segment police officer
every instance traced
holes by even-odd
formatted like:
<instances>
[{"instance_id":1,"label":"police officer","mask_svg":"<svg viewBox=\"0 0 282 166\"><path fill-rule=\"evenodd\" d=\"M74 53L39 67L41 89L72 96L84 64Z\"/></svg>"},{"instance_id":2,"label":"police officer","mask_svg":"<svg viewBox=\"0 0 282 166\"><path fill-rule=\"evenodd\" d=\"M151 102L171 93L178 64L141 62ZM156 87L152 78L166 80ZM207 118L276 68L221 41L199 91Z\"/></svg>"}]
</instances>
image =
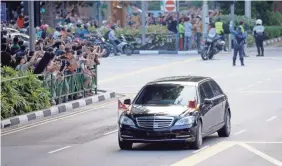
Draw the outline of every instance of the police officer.
<instances>
[{"instance_id":1,"label":"police officer","mask_svg":"<svg viewBox=\"0 0 282 166\"><path fill-rule=\"evenodd\" d=\"M245 34L244 25L243 27L244 22L242 21L240 21L240 23L239 27L241 28L243 34L244 32ZM243 53L244 57L248 57L245 52L245 47L243 47ZM246 40L244 40L244 46L246 44ZM247 37L247 36L246 35L246 37Z\"/></svg>"},{"instance_id":2,"label":"police officer","mask_svg":"<svg viewBox=\"0 0 282 166\"><path fill-rule=\"evenodd\" d=\"M224 32L224 26L223 28L224 24L223 21L222 23L220 16L217 21L218 22L215 22L216 33L222 37L220 38L224 41L225 41ZM224 45L224 51L226 51L226 47Z\"/></svg>"},{"instance_id":3,"label":"police officer","mask_svg":"<svg viewBox=\"0 0 282 166\"><path fill-rule=\"evenodd\" d=\"M239 53L240 60L241 62L241 66L244 66L244 58L243 53L244 41L246 38L246 36L242 31L240 27L237 27L236 31L234 30L232 26L232 22L230 22L230 31L234 37L234 49L233 62L233 66L236 66L236 61L238 53Z\"/></svg>"},{"instance_id":4,"label":"police officer","mask_svg":"<svg viewBox=\"0 0 282 166\"><path fill-rule=\"evenodd\" d=\"M256 19L256 25L253 29L253 34L255 38L258 54L257 56L264 56L264 49L263 45L264 35L264 29L265 29L263 25L262 27L262 20L258 19L257 21Z\"/></svg>"}]
</instances>

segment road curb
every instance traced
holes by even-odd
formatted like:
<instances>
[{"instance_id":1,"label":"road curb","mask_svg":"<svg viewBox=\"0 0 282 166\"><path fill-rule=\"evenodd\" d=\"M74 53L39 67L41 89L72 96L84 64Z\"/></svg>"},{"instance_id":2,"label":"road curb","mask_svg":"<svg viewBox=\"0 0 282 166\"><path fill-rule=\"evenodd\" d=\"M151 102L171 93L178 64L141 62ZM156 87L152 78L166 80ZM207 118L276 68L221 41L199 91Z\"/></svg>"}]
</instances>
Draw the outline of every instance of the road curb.
<instances>
[{"instance_id":1,"label":"road curb","mask_svg":"<svg viewBox=\"0 0 282 166\"><path fill-rule=\"evenodd\" d=\"M22 115L17 116L7 119L1 120L1 128L5 128L17 125L27 124L28 122L46 117L53 115L59 114L65 112L78 108L95 103L101 102L116 97L116 93L114 92L107 92L93 96L77 100L72 101L67 103L60 104L47 109L36 111Z\"/></svg>"},{"instance_id":2,"label":"road curb","mask_svg":"<svg viewBox=\"0 0 282 166\"><path fill-rule=\"evenodd\" d=\"M282 41L282 35L281 37L275 38L268 40L264 41L263 44L264 46L268 46L276 43Z\"/></svg>"},{"instance_id":3,"label":"road curb","mask_svg":"<svg viewBox=\"0 0 282 166\"><path fill-rule=\"evenodd\" d=\"M197 50L185 51L181 51L165 50L136 50L135 49L134 54L143 55L154 55L169 54L177 54L181 55L188 54L198 54L198 51Z\"/></svg>"}]
</instances>

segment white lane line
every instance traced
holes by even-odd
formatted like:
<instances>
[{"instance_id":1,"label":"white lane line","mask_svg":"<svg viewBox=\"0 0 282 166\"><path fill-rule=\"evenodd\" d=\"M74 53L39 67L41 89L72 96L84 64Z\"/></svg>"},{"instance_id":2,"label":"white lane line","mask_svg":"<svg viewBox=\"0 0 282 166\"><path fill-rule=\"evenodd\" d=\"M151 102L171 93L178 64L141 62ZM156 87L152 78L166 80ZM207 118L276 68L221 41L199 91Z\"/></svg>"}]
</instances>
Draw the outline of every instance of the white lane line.
<instances>
[{"instance_id":1,"label":"white lane line","mask_svg":"<svg viewBox=\"0 0 282 166\"><path fill-rule=\"evenodd\" d=\"M233 134L234 135L238 135L242 133L246 132L246 130L242 130L238 132Z\"/></svg>"},{"instance_id":2,"label":"white lane line","mask_svg":"<svg viewBox=\"0 0 282 166\"><path fill-rule=\"evenodd\" d=\"M277 118L278 117L274 116L266 120L268 122L273 120Z\"/></svg>"},{"instance_id":3,"label":"white lane line","mask_svg":"<svg viewBox=\"0 0 282 166\"><path fill-rule=\"evenodd\" d=\"M63 150L71 147L72 146L67 146L59 149L57 149L53 151L47 152L50 154Z\"/></svg>"},{"instance_id":4,"label":"white lane line","mask_svg":"<svg viewBox=\"0 0 282 166\"><path fill-rule=\"evenodd\" d=\"M104 135L104 136L117 132L119 130L113 130L115 131L108 132L102 135Z\"/></svg>"},{"instance_id":5,"label":"white lane line","mask_svg":"<svg viewBox=\"0 0 282 166\"><path fill-rule=\"evenodd\" d=\"M195 153L194 154L206 149L210 147L211 146L205 146L200 149L193 152L191 153Z\"/></svg>"},{"instance_id":6,"label":"white lane line","mask_svg":"<svg viewBox=\"0 0 282 166\"><path fill-rule=\"evenodd\" d=\"M242 143L239 145L245 148L251 152L255 154L268 161L277 166L282 166L282 162L281 162L276 159L269 156L254 148L246 144Z\"/></svg>"}]
</instances>

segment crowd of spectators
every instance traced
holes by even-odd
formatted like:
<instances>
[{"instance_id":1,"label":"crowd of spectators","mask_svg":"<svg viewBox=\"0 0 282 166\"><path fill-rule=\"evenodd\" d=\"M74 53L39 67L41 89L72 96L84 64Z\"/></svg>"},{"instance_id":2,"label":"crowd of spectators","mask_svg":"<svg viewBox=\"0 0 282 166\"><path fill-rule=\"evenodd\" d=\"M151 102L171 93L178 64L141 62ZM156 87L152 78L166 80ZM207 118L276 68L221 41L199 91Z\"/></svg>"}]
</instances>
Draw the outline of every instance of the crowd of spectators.
<instances>
[{"instance_id":1,"label":"crowd of spectators","mask_svg":"<svg viewBox=\"0 0 282 166\"><path fill-rule=\"evenodd\" d=\"M22 71L31 70L35 74L43 74L46 80L50 79L55 80L61 80L65 86L67 94L69 90L69 81L63 78L66 76L72 75L79 73L83 75L83 84L85 89L89 88L89 86L92 86L92 81L95 76L96 78L95 72L93 72L94 65L100 64L99 59L105 52L100 46L97 46L90 42L86 40L76 40L78 39L67 40L71 38L71 33L64 29L58 28L54 34L46 34L46 25L42 25L40 29L42 32L40 36L39 35L35 46L35 50L29 50L18 37L11 39L10 40L9 35L4 35L5 31L6 30L2 29L1 34L1 66L8 66L14 68L15 70ZM86 95L92 95L92 90L86 91ZM56 98L56 94L52 94L52 99ZM65 100L68 100L68 94L67 96ZM52 103L55 103L55 100L52 100Z\"/></svg>"}]
</instances>

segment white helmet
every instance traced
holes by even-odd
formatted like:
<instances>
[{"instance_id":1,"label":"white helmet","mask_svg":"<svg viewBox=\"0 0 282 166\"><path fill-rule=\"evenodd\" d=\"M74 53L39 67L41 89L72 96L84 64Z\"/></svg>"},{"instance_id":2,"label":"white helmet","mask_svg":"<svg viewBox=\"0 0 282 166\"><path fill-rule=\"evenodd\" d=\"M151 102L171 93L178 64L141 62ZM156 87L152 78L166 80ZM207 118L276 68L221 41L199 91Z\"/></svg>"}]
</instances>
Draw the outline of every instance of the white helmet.
<instances>
[{"instance_id":1,"label":"white helmet","mask_svg":"<svg viewBox=\"0 0 282 166\"><path fill-rule=\"evenodd\" d=\"M257 26L258 25L262 25L262 21L263 20L259 19L257 20L256 21Z\"/></svg>"}]
</instances>

